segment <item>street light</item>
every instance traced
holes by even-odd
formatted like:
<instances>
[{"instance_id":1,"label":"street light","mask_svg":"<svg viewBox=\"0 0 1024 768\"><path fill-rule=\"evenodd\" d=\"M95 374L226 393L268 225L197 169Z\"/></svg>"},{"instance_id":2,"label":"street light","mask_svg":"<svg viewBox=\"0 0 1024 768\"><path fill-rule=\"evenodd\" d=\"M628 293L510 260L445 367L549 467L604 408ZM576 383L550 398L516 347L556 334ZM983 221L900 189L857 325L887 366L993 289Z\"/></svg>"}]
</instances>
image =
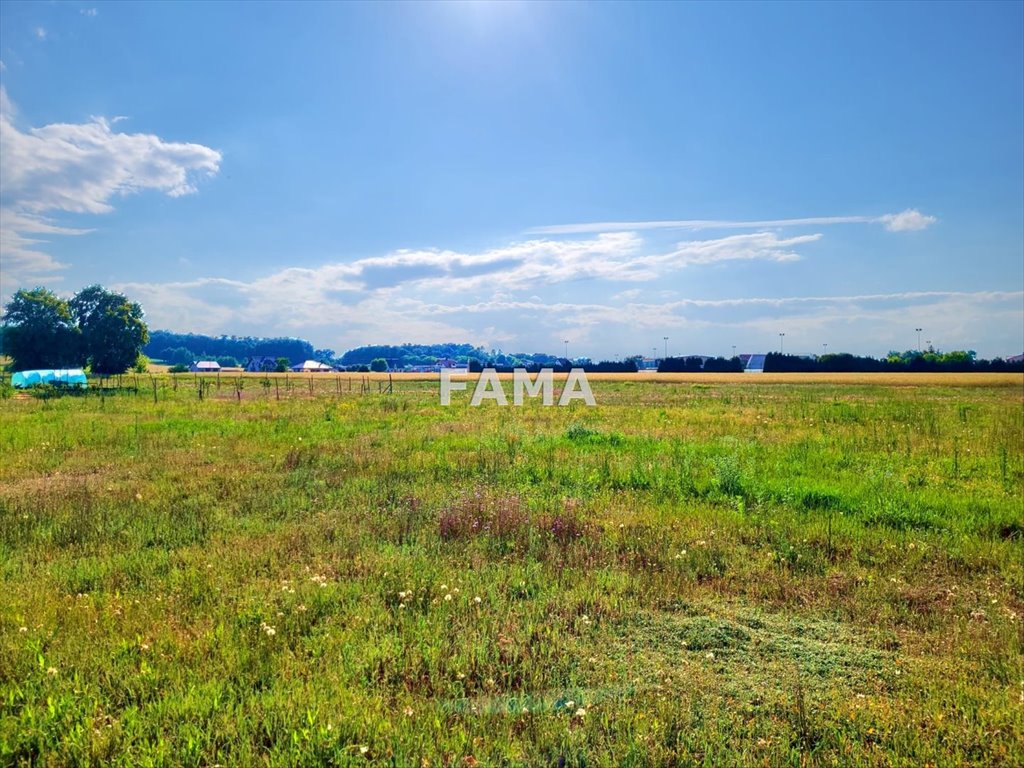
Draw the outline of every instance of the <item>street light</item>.
<instances>
[{"instance_id":1,"label":"street light","mask_svg":"<svg viewBox=\"0 0 1024 768\"><path fill-rule=\"evenodd\" d=\"M736 345L732 345L732 357L735 358L736 356Z\"/></svg>"},{"instance_id":2,"label":"street light","mask_svg":"<svg viewBox=\"0 0 1024 768\"><path fill-rule=\"evenodd\" d=\"M665 343L665 353L664 357L666 358L668 357L667 352L667 343L669 338L668 336L664 336L663 338Z\"/></svg>"},{"instance_id":3,"label":"street light","mask_svg":"<svg viewBox=\"0 0 1024 768\"><path fill-rule=\"evenodd\" d=\"M780 354L784 354L784 339L785 333L780 331L779 335L780 339Z\"/></svg>"},{"instance_id":4,"label":"street light","mask_svg":"<svg viewBox=\"0 0 1024 768\"><path fill-rule=\"evenodd\" d=\"M919 353L921 350L921 333L923 329L921 328L915 328L917 335L918 342L917 344Z\"/></svg>"},{"instance_id":5,"label":"street light","mask_svg":"<svg viewBox=\"0 0 1024 768\"><path fill-rule=\"evenodd\" d=\"M827 352L827 343L823 343L823 357Z\"/></svg>"},{"instance_id":6,"label":"street light","mask_svg":"<svg viewBox=\"0 0 1024 768\"><path fill-rule=\"evenodd\" d=\"M564 340L565 350L565 359L568 360L568 345L569 341L568 340Z\"/></svg>"}]
</instances>

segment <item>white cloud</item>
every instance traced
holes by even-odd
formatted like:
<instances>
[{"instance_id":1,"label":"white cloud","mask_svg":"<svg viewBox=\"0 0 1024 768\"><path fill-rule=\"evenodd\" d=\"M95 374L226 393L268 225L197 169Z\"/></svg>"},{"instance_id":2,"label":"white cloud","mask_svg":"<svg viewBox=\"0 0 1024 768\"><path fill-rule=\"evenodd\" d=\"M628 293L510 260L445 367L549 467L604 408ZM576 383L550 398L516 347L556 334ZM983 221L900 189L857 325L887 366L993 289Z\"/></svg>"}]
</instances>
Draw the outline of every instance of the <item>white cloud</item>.
<instances>
[{"instance_id":1,"label":"white cloud","mask_svg":"<svg viewBox=\"0 0 1024 768\"><path fill-rule=\"evenodd\" d=\"M838 216L761 220L677 220L631 221L561 224L536 227L528 230L529 234L559 235L598 232L639 231L662 229L677 229L697 231L708 229L752 229L781 228L801 226L826 226L842 224L861 224L882 223L891 231L923 229L938 221L935 217L922 214L915 209L908 209L900 213L877 216Z\"/></svg>"},{"instance_id":2,"label":"white cloud","mask_svg":"<svg viewBox=\"0 0 1024 768\"><path fill-rule=\"evenodd\" d=\"M922 230L933 224L937 221L936 217L923 214L915 209L909 209L897 214L888 214L881 217L879 219L888 231L907 231Z\"/></svg>"},{"instance_id":3,"label":"white cloud","mask_svg":"<svg viewBox=\"0 0 1024 768\"><path fill-rule=\"evenodd\" d=\"M97 118L87 124L56 124L22 133L7 121L2 122L3 134L0 143L5 171L5 196L15 199L19 208L36 212L56 210L84 213L105 213L114 209L109 200L117 194L128 194L147 189L161 190L173 197L195 192L195 173L215 174L219 167L220 153L201 145L165 142L153 135L114 133L105 119Z\"/></svg>"},{"instance_id":4,"label":"white cloud","mask_svg":"<svg viewBox=\"0 0 1024 768\"><path fill-rule=\"evenodd\" d=\"M48 281L56 278L47 274L66 267L36 247L45 241L31 235L78 235L85 234L91 230L60 227L40 217L0 208L0 261L3 267L3 273L25 281L31 279L37 280L42 275L47 275Z\"/></svg>"},{"instance_id":5,"label":"white cloud","mask_svg":"<svg viewBox=\"0 0 1024 768\"><path fill-rule=\"evenodd\" d=\"M751 233L710 240L683 241L663 252L651 253L636 233L609 233L578 240L531 240L474 253L445 250L399 250L390 254L312 268L289 268L249 281L207 277L183 283L123 283L116 286L142 303L152 326L213 333L227 332L290 333L318 336L346 327L348 343L400 338L422 341L461 339L504 341L519 335L516 312L526 312L525 327L548 322L543 318L564 317L578 340L605 322L618 322L624 317L638 327L653 327L675 311L676 305L620 304L640 296L639 289L620 293L618 306L546 304L534 294L545 286L581 280L649 282L678 270L719 262L757 259L783 262L798 258L794 247L817 240L818 234L782 239L771 233ZM460 322L482 312L505 314L486 324ZM534 297L523 302L515 298L523 294ZM491 332L504 323L505 332Z\"/></svg>"},{"instance_id":6,"label":"white cloud","mask_svg":"<svg viewBox=\"0 0 1024 768\"><path fill-rule=\"evenodd\" d=\"M436 249L396 251L384 256L366 258L347 263L328 264L315 269L290 267L256 283L298 302L323 292L383 293L394 296L408 290L444 294L527 290L538 286L590 279L638 282L650 281L688 266L738 260L792 261L800 258L793 247L819 240L820 234L781 239L772 233L754 233L709 240L682 241L669 251L651 253L636 233L602 233L592 238L569 240L536 239L475 253Z\"/></svg>"},{"instance_id":7,"label":"white cloud","mask_svg":"<svg viewBox=\"0 0 1024 768\"><path fill-rule=\"evenodd\" d=\"M99 214L113 211L113 198L146 190L158 190L173 197L196 192L196 179L218 173L221 153L200 144L169 142L151 134L130 134L113 131L107 121L100 117L81 124L53 124L21 131L15 124L16 112L4 88L0 85L0 165L3 169L3 185L0 200L0 256L5 277L12 282L63 266L39 248L45 241L31 235L83 235L91 230L60 227L49 218L60 212Z\"/></svg>"},{"instance_id":8,"label":"white cloud","mask_svg":"<svg viewBox=\"0 0 1024 768\"><path fill-rule=\"evenodd\" d=\"M588 279L642 282L694 265L733 260L757 259L787 261L798 257L791 247L818 239L816 234L781 240L771 233L750 234L705 241L685 241L665 253L646 253L643 241L633 233L611 233L584 240L531 240L472 254L448 250L401 250L382 256L312 268L288 268L247 283L211 277L180 284L123 283L122 288L138 298L159 323L180 327L180 320L195 323L188 328L214 330L226 320L221 307L231 306L236 320L248 326L302 328L347 324L372 325L384 317L397 327L407 327L412 337L421 338L417 323L433 313L421 310L427 297L489 296L509 307L520 306L513 299L513 291L533 291L542 286ZM409 307L415 308L415 321L402 314ZM639 294L626 292L623 297ZM219 328L235 327L229 323Z\"/></svg>"},{"instance_id":9,"label":"white cloud","mask_svg":"<svg viewBox=\"0 0 1024 768\"><path fill-rule=\"evenodd\" d=\"M826 340L830 349L882 354L890 348L906 349L915 339L909 329L923 326L942 348L976 347L979 339L990 338L987 354L1009 354L1021 343L1019 329L1024 326L1024 291L919 291L829 296L760 296L719 299L636 300L641 294L628 291L604 301L545 301L535 295L472 291L456 294L434 290L434 278L375 290L335 290L351 280L351 269L330 265L319 269L287 270L251 281L206 278L182 283L126 283L115 286L143 304L151 327L210 333L294 334L340 350L368 343L432 342L462 340L506 349L557 352L568 337L575 354L603 357L648 350L665 335L670 335L675 353L720 353L736 343L742 351L769 351L778 340L777 331L786 330L786 348L798 352L816 352ZM1001 337L992 338L992 328L1007 329Z\"/></svg>"},{"instance_id":10,"label":"white cloud","mask_svg":"<svg viewBox=\"0 0 1024 768\"><path fill-rule=\"evenodd\" d=\"M46 40L47 36L47 30L41 26L34 28L35 35L38 40Z\"/></svg>"},{"instance_id":11,"label":"white cloud","mask_svg":"<svg viewBox=\"0 0 1024 768\"><path fill-rule=\"evenodd\" d=\"M16 112L13 104L9 98L4 87L0 84L0 120L7 121L11 121L15 118Z\"/></svg>"},{"instance_id":12,"label":"white cloud","mask_svg":"<svg viewBox=\"0 0 1024 768\"><path fill-rule=\"evenodd\" d=\"M647 257L651 263L665 263L679 265L694 265L736 260L761 260L781 262L796 261L802 257L791 248L795 246L819 241L822 234L811 234L782 239L770 232L761 232L701 241L685 241L678 243L674 251L663 256Z\"/></svg>"},{"instance_id":13,"label":"white cloud","mask_svg":"<svg viewBox=\"0 0 1024 768\"><path fill-rule=\"evenodd\" d=\"M84 9L80 9L80 14L90 17L96 17L98 14L98 8L86 8Z\"/></svg>"},{"instance_id":14,"label":"white cloud","mask_svg":"<svg viewBox=\"0 0 1024 768\"><path fill-rule=\"evenodd\" d=\"M635 288L619 292L611 297L613 301L631 301L639 297L642 293L641 289Z\"/></svg>"}]
</instances>

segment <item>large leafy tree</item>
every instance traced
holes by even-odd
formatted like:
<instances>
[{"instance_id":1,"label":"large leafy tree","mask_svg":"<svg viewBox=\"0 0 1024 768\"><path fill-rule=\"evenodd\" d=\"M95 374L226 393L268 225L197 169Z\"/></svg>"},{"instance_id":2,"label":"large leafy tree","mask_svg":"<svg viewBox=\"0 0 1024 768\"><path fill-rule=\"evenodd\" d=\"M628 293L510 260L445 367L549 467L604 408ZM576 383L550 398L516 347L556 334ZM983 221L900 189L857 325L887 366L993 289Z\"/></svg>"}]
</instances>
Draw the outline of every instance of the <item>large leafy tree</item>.
<instances>
[{"instance_id":1,"label":"large leafy tree","mask_svg":"<svg viewBox=\"0 0 1024 768\"><path fill-rule=\"evenodd\" d=\"M4 335L5 351L12 359L14 370L23 370L46 368L60 368L81 365L84 359L81 337L68 302L45 288L40 287L30 290L22 289L17 291L5 307L4 320L6 326Z\"/></svg>"},{"instance_id":2,"label":"large leafy tree","mask_svg":"<svg viewBox=\"0 0 1024 768\"><path fill-rule=\"evenodd\" d=\"M143 346L149 339L148 329L143 319L143 311L138 303L129 301L123 294L109 291L98 284L82 289L70 302L71 311L81 331L85 351L93 372L99 374L117 374L122 373L135 365Z\"/></svg>"}]
</instances>

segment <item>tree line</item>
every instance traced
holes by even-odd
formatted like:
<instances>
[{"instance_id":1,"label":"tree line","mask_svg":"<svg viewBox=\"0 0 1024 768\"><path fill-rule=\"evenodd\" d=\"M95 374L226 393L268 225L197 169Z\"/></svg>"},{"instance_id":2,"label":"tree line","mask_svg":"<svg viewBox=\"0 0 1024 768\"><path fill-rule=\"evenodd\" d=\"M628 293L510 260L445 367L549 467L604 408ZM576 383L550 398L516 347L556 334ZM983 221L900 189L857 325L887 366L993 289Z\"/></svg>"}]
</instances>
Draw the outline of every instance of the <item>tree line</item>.
<instances>
[{"instance_id":1,"label":"tree line","mask_svg":"<svg viewBox=\"0 0 1024 768\"><path fill-rule=\"evenodd\" d=\"M145 363L139 353L149 337L141 306L121 294L107 290L99 285L92 285L81 290L70 299L65 299L42 287L18 290L4 308L3 323L0 327L0 350L11 358L14 370L89 367L94 374L103 375L119 374Z\"/></svg>"},{"instance_id":2,"label":"tree line","mask_svg":"<svg viewBox=\"0 0 1024 768\"><path fill-rule=\"evenodd\" d=\"M891 351L884 359L843 353L827 354L815 357L774 353L765 354L763 371L767 373L789 373L898 372L1024 372L1024 362L1009 362L997 357L991 360L977 359L976 352L959 350L943 352L931 348L925 351L909 350L903 352ZM747 365L743 358L733 358L689 356L666 358L659 362L658 372L742 372Z\"/></svg>"},{"instance_id":3,"label":"tree line","mask_svg":"<svg viewBox=\"0 0 1024 768\"><path fill-rule=\"evenodd\" d=\"M845 353L829 354L811 358L775 353L768 354L765 359L765 372L980 372L1024 372L1024 362L1011 363L999 358L989 360L979 359L973 350L957 350L946 352L930 349L926 351L910 350L902 352L892 351L886 357L879 359Z\"/></svg>"},{"instance_id":4,"label":"tree line","mask_svg":"<svg viewBox=\"0 0 1024 768\"><path fill-rule=\"evenodd\" d=\"M176 333L165 330L157 330L152 332L144 349L146 356L173 365L188 365L197 360L215 360L225 366L236 366L244 363L252 357L279 358L300 362L309 359L320 359L312 344L307 340L291 337L270 338L247 336L216 336ZM320 350L321 354L332 350Z\"/></svg>"}]
</instances>

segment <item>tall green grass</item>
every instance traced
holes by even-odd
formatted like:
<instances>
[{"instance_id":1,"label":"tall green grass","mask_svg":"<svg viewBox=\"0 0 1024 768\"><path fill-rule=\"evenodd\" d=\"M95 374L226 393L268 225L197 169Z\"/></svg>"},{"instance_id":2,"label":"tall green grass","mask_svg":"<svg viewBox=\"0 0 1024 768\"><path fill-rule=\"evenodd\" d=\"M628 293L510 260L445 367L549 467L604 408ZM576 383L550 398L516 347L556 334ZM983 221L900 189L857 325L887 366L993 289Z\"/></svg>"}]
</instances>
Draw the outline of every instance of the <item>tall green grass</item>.
<instances>
[{"instance_id":1,"label":"tall green grass","mask_svg":"<svg viewBox=\"0 0 1024 768\"><path fill-rule=\"evenodd\" d=\"M908 765L1019 765L1024 759L1024 417L1021 386L971 388L757 384L670 385L593 382L598 408L470 408L463 400L442 409L429 382L398 382L393 395L361 394L327 380L273 388L225 381L204 388L165 376L131 389L67 398L5 398L0 412L0 763L16 765Z\"/></svg>"}]
</instances>

